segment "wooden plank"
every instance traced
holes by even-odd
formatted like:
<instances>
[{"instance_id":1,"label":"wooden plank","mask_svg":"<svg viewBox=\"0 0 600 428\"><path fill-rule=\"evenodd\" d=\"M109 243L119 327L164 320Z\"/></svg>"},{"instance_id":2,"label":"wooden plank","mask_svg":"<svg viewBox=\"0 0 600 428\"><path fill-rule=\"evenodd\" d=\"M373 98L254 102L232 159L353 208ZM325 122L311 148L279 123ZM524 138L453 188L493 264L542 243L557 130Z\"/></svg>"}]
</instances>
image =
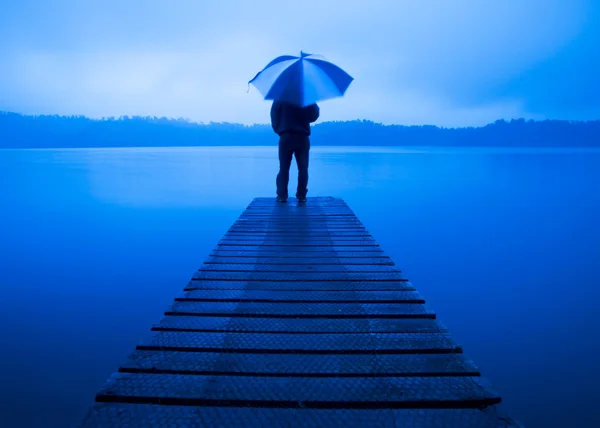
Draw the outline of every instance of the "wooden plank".
<instances>
[{"instance_id":1,"label":"wooden plank","mask_svg":"<svg viewBox=\"0 0 600 428\"><path fill-rule=\"evenodd\" d=\"M293 213L307 211L316 211L339 210L350 210L349 205L337 204L323 204L319 205L313 204L294 204L286 203L288 204L272 205L272 206L256 204L249 205L244 211L245 212L255 210L266 210L276 212L282 212Z\"/></svg>"},{"instance_id":2,"label":"wooden plank","mask_svg":"<svg viewBox=\"0 0 600 428\"><path fill-rule=\"evenodd\" d=\"M195 427L214 427L285 428L299 426L306 428L339 427L400 427L423 428L510 428L517 427L516 423L502 413L494 409L481 410L477 409L326 409L292 408L186 406L148 404L112 403L98 403L89 410L85 417L83 426L88 427Z\"/></svg>"},{"instance_id":3,"label":"wooden plank","mask_svg":"<svg viewBox=\"0 0 600 428\"><path fill-rule=\"evenodd\" d=\"M322 212L326 213L333 212L345 212L355 215L348 206L342 206L340 205L336 206L332 205L326 206L304 205L285 205L281 205L272 207L255 205L248 206L244 212L251 212L262 211L271 213L284 213L285 215L298 214L309 212Z\"/></svg>"},{"instance_id":4,"label":"wooden plank","mask_svg":"<svg viewBox=\"0 0 600 428\"><path fill-rule=\"evenodd\" d=\"M347 209L329 209L325 210L319 209L301 209L293 210L286 206L287 209L274 210L272 209L248 209L241 215L246 216L264 216L285 218L298 217L302 218L316 216L340 216L355 217L354 213Z\"/></svg>"},{"instance_id":5,"label":"wooden plank","mask_svg":"<svg viewBox=\"0 0 600 428\"><path fill-rule=\"evenodd\" d=\"M375 353L398 354L451 353L462 353L461 349L449 333L373 333L335 334L321 334L307 333L303 334L257 333L250 334L229 332L225 333L208 333L159 331L153 333L151 339L142 344L137 346L137 350L175 350L192 352L257 353L274 352L281 353L338 354L371 354Z\"/></svg>"},{"instance_id":6,"label":"wooden plank","mask_svg":"<svg viewBox=\"0 0 600 428\"><path fill-rule=\"evenodd\" d=\"M351 220L360 221L351 210L301 210L297 209L293 210L288 208L289 209L281 210L270 210L248 209L243 212L238 219L241 220L249 218L258 218L262 217L276 220L296 218L296 219L309 221L315 219L328 219L332 221L338 221Z\"/></svg>"},{"instance_id":7,"label":"wooden plank","mask_svg":"<svg viewBox=\"0 0 600 428\"><path fill-rule=\"evenodd\" d=\"M480 372L473 362L464 355L459 353L451 354L327 354L323 355L274 353L238 353L159 351L145 351L139 350L130 355L119 371L133 373L145 373L181 374L233 376L237 375L274 376L305 376L316 377L337 376L341 377L378 376L479 376Z\"/></svg>"},{"instance_id":8,"label":"wooden plank","mask_svg":"<svg viewBox=\"0 0 600 428\"><path fill-rule=\"evenodd\" d=\"M324 203L330 203L347 204L344 200L336 197L328 196L311 196L308 198L311 204ZM275 197L257 197L253 199L249 205L260 204L260 203L267 204L278 205L281 203L276 201ZM298 200L291 197L288 199L288 203L293 202Z\"/></svg>"},{"instance_id":9,"label":"wooden plank","mask_svg":"<svg viewBox=\"0 0 600 428\"><path fill-rule=\"evenodd\" d=\"M301 245L319 245L323 243L328 244L336 242L342 242L345 246L349 243L357 243L353 245L377 245L376 241L370 236L361 235L357 236L337 236L333 235L309 236L305 236L301 234L293 235L249 235L245 234L231 235L226 233L220 242L245 241L250 242L254 241L265 245L281 243L290 244L297 243Z\"/></svg>"},{"instance_id":10,"label":"wooden plank","mask_svg":"<svg viewBox=\"0 0 600 428\"><path fill-rule=\"evenodd\" d=\"M251 204L247 206L246 210L264 210L277 211L294 212L298 211L319 210L349 210L348 205L342 204L324 204L320 205L310 204L291 204L281 203L278 205L270 205L272 206L257 204Z\"/></svg>"},{"instance_id":11,"label":"wooden plank","mask_svg":"<svg viewBox=\"0 0 600 428\"><path fill-rule=\"evenodd\" d=\"M262 238L271 236L292 237L307 234L306 236L315 237L322 235L328 237L345 236L374 237L365 230L357 228L353 229L349 228L305 228L307 229L294 227L285 231L280 229L280 226L273 226L273 228L262 228L262 231L257 231L257 227L248 226L228 230L227 234L247 235L254 234Z\"/></svg>"},{"instance_id":12,"label":"wooden plank","mask_svg":"<svg viewBox=\"0 0 600 428\"><path fill-rule=\"evenodd\" d=\"M331 223L333 224L341 222L341 223L346 224L344 223L362 224L360 219L355 216L333 216L329 218L295 216L294 220L308 224L310 223L323 224ZM249 222L266 222L279 221L284 222L288 219L280 218L283 216L271 217L259 218L254 216L250 216L253 218L248 218L240 216L236 220L234 224L241 224Z\"/></svg>"},{"instance_id":13,"label":"wooden plank","mask_svg":"<svg viewBox=\"0 0 600 428\"><path fill-rule=\"evenodd\" d=\"M218 244L220 246L249 246L272 247L341 247L345 246L350 247L378 247L378 245L375 241L357 240L350 241L348 240L316 240L308 239L303 241L301 240L273 240L269 241L261 240L222 239Z\"/></svg>"},{"instance_id":14,"label":"wooden plank","mask_svg":"<svg viewBox=\"0 0 600 428\"><path fill-rule=\"evenodd\" d=\"M353 233L366 234L372 236L364 226L338 225L328 225L309 227L302 225L287 225L287 226L280 224L245 224L247 225L232 226L229 230L229 232L248 233L256 233L260 234L264 233L275 234L295 234L310 233L315 234L319 233L336 235L337 234Z\"/></svg>"},{"instance_id":15,"label":"wooden plank","mask_svg":"<svg viewBox=\"0 0 600 428\"><path fill-rule=\"evenodd\" d=\"M314 281L307 282L295 281L284 282L272 281L258 281L252 280L232 281L195 279L193 277L184 290L199 289L219 289L223 290L230 289L263 290L312 291L374 291L397 290L414 290L415 288L411 283L406 280L392 281Z\"/></svg>"},{"instance_id":16,"label":"wooden plank","mask_svg":"<svg viewBox=\"0 0 600 428\"><path fill-rule=\"evenodd\" d=\"M256 241L262 243L274 243L281 242L285 243L294 242L304 245L312 243L312 245L330 244L333 242L342 242L342 245L348 245L348 242L356 242L356 245L363 245L366 243L372 245L377 245L374 238L370 235L363 234L350 236L338 235L334 234L304 235L300 231L299 233L289 234L231 234L227 233L222 237L221 241Z\"/></svg>"},{"instance_id":17,"label":"wooden plank","mask_svg":"<svg viewBox=\"0 0 600 428\"><path fill-rule=\"evenodd\" d=\"M230 245L220 245L215 248L214 251L241 251L282 252L332 252L336 253L351 252L376 252L381 253L384 251L378 246L372 246L368 245L360 246L329 246L292 246L280 245L276 246L250 245Z\"/></svg>"},{"instance_id":18,"label":"wooden plank","mask_svg":"<svg viewBox=\"0 0 600 428\"><path fill-rule=\"evenodd\" d=\"M292 228L303 229L356 229L367 229L358 219L352 220L351 219L345 220L326 221L316 220L309 221L298 219L291 224L289 221L279 221L266 219L244 220L238 220L233 223L232 227L247 227L288 229Z\"/></svg>"},{"instance_id":19,"label":"wooden plank","mask_svg":"<svg viewBox=\"0 0 600 428\"><path fill-rule=\"evenodd\" d=\"M302 222L300 221L291 223L288 221L280 222L271 221L267 222L249 221L251 222L235 223L230 227L235 228L253 228L273 230L279 229L280 230L311 231L322 231L320 230L337 231L354 230L367 231L366 227L360 223L350 222Z\"/></svg>"},{"instance_id":20,"label":"wooden plank","mask_svg":"<svg viewBox=\"0 0 600 428\"><path fill-rule=\"evenodd\" d=\"M279 209L283 209L291 207L295 209L299 209L315 207L339 207L343 208L348 207L348 204L341 200L328 202L324 201L315 201L314 197L310 197L310 203L299 203L294 199L288 199L286 203L282 203L276 202L272 200L266 203L262 203L258 201L254 201L247 206L246 208L262 207Z\"/></svg>"},{"instance_id":21,"label":"wooden plank","mask_svg":"<svg viewBox=\"0 0 600 428\"><path fill-rule=\"evenodd\" d=\"M313 237L321 237L323 236L328 238L332 236L341 237L355 236L364 237L373 237L370 233L360 230L355 231L351 230L333 231L324 229L315 231L314 229L300 230L294 228L290 228L287 230L278 229L278 230L265 229L231 228L226 235L257 236L262 238L275 237L279 236L287 238L292 238L296 236Z\"/></svg>"},{"instance_id":22,"label":"wooden plank","mask_svg":"<svg viewBox=\"0 0 600 428\"><path fill-rule=\"evenodd\" d=\"M216 290L191 290L187 292L182 296L175 299L177 301L241 301L264 302L302 302L306 303L315 302L327 302L332 303L339 302L368 303L425 303L423 297L416 291L373 291L367 292L345 291L316 292L314 291L292 291L254 290Z\"/></svg>"},{"instance_id":23,"label":"wooden plank","mask_svg":"<svg viewBox=\"0 0 600 428\"><path fill-rule=\"evenodd\" d=\"M299 203L296 198L288 198L286 203L277 202L274 198L267 198L269 197L255 199L246 207L263 206L279 207L290 206L300 206L304 207L309 206L349 206L344 200L336 198L331 198L330 200L320 199L321 197L310 196L308 202L303 203Z\"/></svg>"},{"instance_id":24,"label":"wooden plank","mask_svg":"<svg viewBox=\"0 0 600 428\"><path fill-rule=\"evenodd\" d=\"M292 206L293 207L300 207L304 208L309 207L348 207L348 204L344 201L340 199L329 201L318 201L313 197L311 195L309 203L300 203L294 198L289 198L286 203L276 202L272 197L270 201L261 202L255 200L248 204L247 208L254 207L262 207L283 208Z\"/></svg>"},{"instance_id":25,"label":"wooden plank","mask_svg":"<svg viewBox=\"0 0 600 428\"><path fill-rule=\"evenodd\" d=\"M312 197L310 203L299 203L294 199L290 199L285 203L275 203L272 201L269 203L251 202L245 209L258 208L283 209L317 209L321 208L325 209L330 208L349 208L348 204L342 201L338 202L315 202Z\"/></svg>"},{"instance_id":26,"label":"wooden plank","mask_svg":"<svg viewBox=\"0 0 600 428\"><path fill-rule=\"evenodd\" d=\"M349 210L349 207L347 205L337 204L338 205L330 204L323 205L303 204L291 204L281 203L278 205L268 206L257 204L252 204L248 205L245 211L254 210L260 210L279 211L292 213L299 212L315 210Z\"/></svg>"},{"instance_id":27,"label":"wooden plank","mask_svg":"<svg viewBox=\"0 0 600 428\"><path fill-rule=\"evenodd\" d=\"M283 206L276 208L261 208L257 207L253 208L251 207L246 209L241 215L255 215L253 214L262 215L285 216L289 217L292 216L306 216L314 214L319 215L342 215L356 217L354 213L347 208L341 207L320 207L322 208L303 206Z\"/></svg>"},{"instance_id":28,"label":"wooden plank","mask_svg":"<svg viewBox=\"0 0 600 428\"><path fill-rule=\"evenodd\" d=\"M254 316L280 318L434 318L435 314L430 310L426 309L422 304L384 303L373 304L355 303L293 303L213 302L186 302L175 301L165 315L215 316L246 317Z\"/></svg>"},{"instance_id":29,"label":"wooden plank","mask_svg":"<svg viewBox=\"0 0 600 428\"><path fill-rule=\"evenodd\" d=\"M378 281L397 281L407 279L399 272L298 272L223 272L197 271L192 278L197 279L203 279L227 281L275 281L282 282L291 281L295 282L312 281L341 281L345 282L350 281L367 281L371 282Z\"/></svg>"},{"instance_id":30,"label":"wooden plank","mask_svg":"<svg viewBox=\"0 0 600 428\"><path fill-rule=\"evenodd\" d=\"M240 217L240 219L272 219L277 220L297 218L302 219L321 219L326 220L330 222L332 217L338 217L343 220L348 219L352 219L356 218L354 214L348 213L299 213L294 216L282 214L270 213L248 213L246 210Z\"/></svg>"},{"instance_id":31,"label":"wooden plank","mask_svg":"<svg viewBox=\"0 0 600 428\"><path fill-rule=\"evenodd\" d=\"M277 208L283 208L294 204L292 203L298 200L295 198L288 198L287 204L275 201L272 197L271 201L264 201L264 203L260 203L263 201L259 201L253 200L247 207L271 206ZM307 203L295 204L303 208L308 208L318 206L329 206L331 205L348 206L344 201L340 199L328 201L318 201L312 198L311 196L310 201L312 203Z\"/></svg>"},{"instance_id":32,"label":"wooden plank","mask_svg":"<svg viewBox=\"0 0 600 428\"><path fill-rule=\"evenodd\" d=\"M329 224L311 226L307 225L297 225L293 223L288 225L278 224L248 224L232 225L229 230L231 232L256 233L271 233L294 234L305 233L314 234L321 233L338 234L342 235L346 233L352 233L369 234L368 230L363 225L327 225Z\"/></svg>"},{"instance_id":33,"label":"wooden plank","mask_svg":"<svg viewBox=\"0 0 600 428\"><path fill-rule=\"evenodd\" d=\"M279 222L275 223L271 222L267 223L252 222L250 223L235 224L230 227L230 230L234 230L238 229L243 230L248 229L263 230L271 232L291 232L295 233L310 232L363 232L368 233L368 230L363 225L357 224L326 223L308 224L297 223L291 224L289 222L281 223Z\"/></svg>"},{"instance_id":34,"label":"wooden plank","mask_svg":"<svg viewBox=\"0 0 600 428\"><path fill-rule=\"evenodd\" d=\"M245 225L234 225L230 227L229 232L258 233L274 233L291 234L308 233L312 234L323 233L335 234L356 233L369 234L364 226L356 226L346 225L332 226L326 225L311 227L305 227L302 225L289 224L285 226L281 224L268 225L254 224L255 225L249 224Z\"/></svg>"},{"instance_id":35,"label":"wooden plank","mask_svg":"<svg viewBox=\"0 0 600 428\"><path fill-rule=\"evenodd\" d=\"M332 221L340 221L351 220L358 221L358 218L350 211L326 211L295 210L285 209L287 210L276 211L272 210L268 211L252 210L246 210L240 215L239 220L247 219L248 217L257 218L262 217L276 220L293 218L295 219L308 221L319 218L324 219L328 219Z\"/></svg>"},{"instance_id":36,"label":"wooden plank","mask_svg":"<svg viewBox=\"0 0 600 428\"><path fill-rule=\"evenodd\" d=\"M255 237L240 236L232 237L226 235L218 242L218 246L228 245L235 246L259 245L264 247L277 246L289 247L290 246L324 246L328 247L333 246L365 246L380 247L374 239L357 237L339 238L333 237L329 238L323 237L319 238L303 237Z\"/></svg>"},{"instance_id":37,"label":"wooden plank","mask_svg":"<svg viewBox=\"0 0 600 428\"><path fill-rule=\"evenodd\" d=\"M334 223L339 222L346 223L350 222L355 223L360 223L360 220L355 215L329 216L323 214L316 216L309 216L295 215L293 220L296 221L308 223L312 223L321 221L329 223ZM238 222L251 221L289 221L290 216L278 215L271 216L266 214L262 215L251 215L253 214L246 215L244 211L236 221Z\"/></svg>"},{"instance_id":38,"label":"wooden plank","mask_svg":"<svg viewBox=\"0 0 600 428\"><path fill-rule=\"evenodd\" d=\"M362 258L382 258L389 259L389 256L380 248L374 250L370 248L369 251L348 251L342 252L323 250L325 251L287 251L283 252L279 251L259 250L234 250L232 251L228 248L224 249L219 247L210 253L210 257L252 257L267 258L272 260L279 259L295 259L306 258L310 259L321 258L337 258L341 259Z\"/></svg>"},{"instance_id":39,"label":"wooden plank","mask_svg":"<svg viewBox=\"0 0 600 428\"><path fill-rule=\"evenodd\" d=\"M311 266L338 264L347 265L394 265L393 261L388 257L304 257L300 258L294 257L260 257L244 256L240 257L224 255L219 253L216 253L204 262L206 264L244 264L248 263L256 265L313 265Z\"/></svg>"},{"instance_id":40,"label":"wooden plank","mask_svg":"<svg viewBox=\"0 0 600 428\"><path fill-rule=\"evenodd\" d=\"M349 210L349 208L346 204L345 206L340 204L336 205L331 204L323 205L299 204L295 205L291 204L286 204L282 203L278 205L266 206L258 204L250 204L246 209L246 211L253 210L262 210L277 211L290 212L292 213L300 211L321 210Z\"/></svg>"},{"instance_id":41,"label":"wooden plank","mask_svg":"<svg viewBox=\"0 0 600 428\"><path fill-rule=\"evenodd\" d=\"M278 208L289 206L298 200L295 198L288 198L286 203L277 202L273 197L270 201L261 201L253 200L247 207L270 206ZM316 197L310 197L310 203L306 203L295 204L304 208L315 206L326 206L333 205L348 206L343 200L339 199L333 199L329 201L322 200L318 200L314 199Z\"/></svg>"},{"instance_id":42,"label":"wooden plank","mask_svg":"<svg viewBox=\"0 0 600 428\"><path fill-rule=\"evenodd\" d=\"M299 222L309 224L318 223L316 224L336 223L347 224L345 223L362 224L359 218L353 215L335 216L331 216L321 215L316 217L314 216L305 216L297 215L293 217L294 222ZM235 222L242 223L250 221L259 222L288 222L289 224L290 217L280 215L276 216L260 215L246 215L242 213Z\"/></svg>"},{"instance_id":43,"label":"wooden plank","mask_svg":"<svg viewBox=\"0 0 600 428\"><path fill-rule=\"evenodd\" d=\"M365 230L366 228L360 221L356 220L335 221L317 220L310 221L299 219L293 221L292 225L290 221L281 221L265 219L256 219L252 220L237 220L231 227L263 228L278 229L282 229L315 230L326 229L330 230L343 229L360 229Z\"/></svg>"},{"instance_id":44,"label":"wooden plank","mask_svg":"<svg viewBox=\"0 0 600 428\"><path fill-rule=\"evenodd\" d=\"M236 405L249 405L266 407L349 408L429 408L433 406L440 408L450 407L477 408L497 404L502 400L481 377L415 377L313 378L309 377L299 378L236 376L203 376L133 373L114 373L95 398L100 402L127 401L150 404L220 405L225 402Z\"/></svg>"},{"instance_id":45,"label":"wooden plank","mask_svg":"<svg viewBox=\"0 0 600 428\"><path fill-rule=\"evenodd\" d=\"M208 272L271 272L269 273L283 272L287 273L292 272L310 273L313 272L317 273L336 272L352 273L356 272L363 273L387 273L391 272L396 273L402 272L397 267L384 265L344 265L338 262L337 264L323 265L274 264L204 264L199 271Z\"/></svg>"},{"instance_id":46,"label":"wooden plank","mask_svg":"<svg viewBox=\"0 0 600 428\"><path fill-rule=\"evenodd\" d=\"M231 229L226 232L225 236L254 236L261 239L270 238L291 238L291 239L299 237L320 238L332 238L353 237L373 239L373 236L367 232L358 230L356 231L347 230L335 231L323 229L322 230L306 229L291 229L286 231L265 229L261 231L257 231L256 229Z\"/></svg>"},{"instance_id":47,"label":"wooden plank","mask_svg":"<svg viewBox=\"0 0 600 428\"><path fill-rule=\"evenodd\" d=\"M373 319L365 318L335 319L313 318L288 318L230 317L166 316L157 324L152 329L156 331L184 331L207 332L234 332L257 333L285 333L289 334L320 333L341 333L345 334L356 333L447 333L447 328L436 319L421 318Z\"/></svg>"},{"instance_id":48,"label":"wooden plank","mask_svg":"<svg viewBox=\"0 0 600 428\"><path fill-rule=\"evenodd\" d=\"M296 209L308 209L321 206L333 206L348 207L348 205L340 201L338 202L333 201L324 203L310 203L292 204L296 199L288 199L288 203L281 203L279 202L275 204L272 199L271 203L261 204L260 202L254 201L247 206L247 208L266 207L270 207L278 209L290 209L288 208L293 207ZM311 197L311 202L315 202L312 199ZM295 204L298 208L294 207Z\"/></svg>"},{"instance_id":49,"label":"wooden plank","mask_svg":"<svg viewBox=\"0 0 600 428\"><path fill-rule=\"evenodd\" d=\"M350 213L346 214L341 214L315 213L313 214L297 212L293 214L287 213L259 213L253 214L245 211L237 218L240 220L246 220L251 219L260 220L260 219L267 220L288 220L292 218L295 220L301 220L312 221L316 220L333 221L359 221L355 215Z\"/></svg>"},{"instance_id":50,"label":"wooden plank","mask_svg":"<svg viewBox=\"0 0 600 428\"><path fill-rule=\"evenodd\" d=\"M266 217L274 219L283 219L296 218L300 220L311 220L317 218L328 218L332 221L341 220L359 220L351 210L292 210L288 208L284 210L265 210L249 209L245 211L240 215L239 219L245 219L249 217Z\"/></svg>"},{"instance_id":51,"label":"wooden plank","mask_svg":"<svg viewBox=\"0 0 600 428\"><path fill-rule=\"evenodd\" d=\"M294 214L313 211L323 212L336 211L347 211L354 214L350 208L346 205L337 205L333 204L321 205L295 204L290 204L288 203L275 206L253 205L248 206L243 212L264 211L279 213Z\"/></svg>"}]
</instances>

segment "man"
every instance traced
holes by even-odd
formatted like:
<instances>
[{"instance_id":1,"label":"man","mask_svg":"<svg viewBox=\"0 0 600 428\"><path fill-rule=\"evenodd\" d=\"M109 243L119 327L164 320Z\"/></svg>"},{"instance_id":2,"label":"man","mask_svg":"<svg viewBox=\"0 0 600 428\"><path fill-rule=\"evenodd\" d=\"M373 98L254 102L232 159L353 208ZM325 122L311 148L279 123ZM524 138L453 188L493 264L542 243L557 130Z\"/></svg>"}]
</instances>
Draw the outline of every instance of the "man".
<instances>
[{"instance_id":1,"label":"man","mask_svg":"<svg viewBox=\"0 0 600 428\"><path fill-rule=\"evenodd\" d=\"M295 157L298 169L298 184L296 196L299 202L306 203L310 142L309 137L311 133L310 124L318 119L320 110L317 104L301 107L286 103L275 101L271 109L271 122L274 132L280 136L279 143L279 171L276 181L278 202L286 202L288 197L289 172L293 155Z\"/></svg>"}]
</instances>

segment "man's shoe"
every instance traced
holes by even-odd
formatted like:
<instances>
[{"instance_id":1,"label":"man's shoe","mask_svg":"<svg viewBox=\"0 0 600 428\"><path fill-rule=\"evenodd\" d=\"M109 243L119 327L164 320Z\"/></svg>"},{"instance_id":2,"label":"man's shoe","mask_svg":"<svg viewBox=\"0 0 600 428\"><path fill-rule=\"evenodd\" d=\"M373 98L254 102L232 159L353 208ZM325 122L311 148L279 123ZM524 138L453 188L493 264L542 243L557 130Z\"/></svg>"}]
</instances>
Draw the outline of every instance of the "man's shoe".
<instances>
[{"instance_id":1,"label":"man's shoe","mask_svg":"<svg viewBox=\"0 0 600 428\"><path fill-rule=\"evenodd\" d=\"M287 197L279 196L277 196L277 202L283 203L287 202Z\"/></svg>"},{"instance_id":2,"label":"man's shoe","mask_svg":"<svg viewBox=\"0 0 600 428\"><path fill-rule=\"evenodd\" d=\"M306 203L307 200L306 196L299 196L298 198L297 196L298 203Z\"/></svg>"}]
</instances>

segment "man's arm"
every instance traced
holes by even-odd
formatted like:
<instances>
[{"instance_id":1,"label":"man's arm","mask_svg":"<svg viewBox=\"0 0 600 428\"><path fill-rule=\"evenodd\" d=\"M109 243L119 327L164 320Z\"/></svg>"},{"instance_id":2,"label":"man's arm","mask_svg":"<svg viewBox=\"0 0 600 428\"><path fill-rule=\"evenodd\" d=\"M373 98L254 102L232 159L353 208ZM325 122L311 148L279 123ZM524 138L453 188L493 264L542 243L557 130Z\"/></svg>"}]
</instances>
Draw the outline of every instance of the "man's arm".
<instances>
[{"instance_id":1,"label":"man's arm","mask_svg":"<svg viewBox=\"0 0 600 428\"><path fill-rule=\"evenodd\" d=\"M311 105L306 107L305 110L306 114L306 118L309 123L312 123L316 121L319 117L320 113L320 109L318 105L317 104L313 104Z\"/></svg>"},{"instance_id":2,"label":"man's arm","mask_svg":"<svg viewBox=\"0 0 600 428\"><path fill-rule=\"evenodd\" d=\"M277 102L273 102L271 109L270 115L271 117L271 123L273 130L273 131L277 133L277 130L279 126L281 113L280 110L281 103Z\"/></svg>"}]
</instances>

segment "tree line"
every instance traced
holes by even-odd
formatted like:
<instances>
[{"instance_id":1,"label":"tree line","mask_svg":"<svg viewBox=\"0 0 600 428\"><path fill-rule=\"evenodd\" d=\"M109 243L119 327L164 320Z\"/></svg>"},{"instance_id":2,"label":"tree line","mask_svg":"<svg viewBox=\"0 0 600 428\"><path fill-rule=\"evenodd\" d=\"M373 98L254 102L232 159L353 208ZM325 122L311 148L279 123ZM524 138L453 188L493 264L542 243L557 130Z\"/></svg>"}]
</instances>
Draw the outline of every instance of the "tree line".
<instances>
[{"instance_id":1,"label":"tree line","mask_svg":"<svg viewBox=\"0 0 600 428\"><path fill-rule=\"evenodd\" d=\"M277 138L269 125L258 124L249 126L235 123L197 123L182 118L176 119L152 117L128 116L93 119L84 116L28 115L0 111L0 148L82 148L107 147L206 146L260 146L277 144ZM312 144L316 145L343 146L436 146L461 147L600 147L600 121L575 121L553 120L538 121L518 119L508 121L502 120L480 127L447 128L429 125L423 126L385 125L366 120L324 122L313 126Z\"/></svg>"}]
</instances>

